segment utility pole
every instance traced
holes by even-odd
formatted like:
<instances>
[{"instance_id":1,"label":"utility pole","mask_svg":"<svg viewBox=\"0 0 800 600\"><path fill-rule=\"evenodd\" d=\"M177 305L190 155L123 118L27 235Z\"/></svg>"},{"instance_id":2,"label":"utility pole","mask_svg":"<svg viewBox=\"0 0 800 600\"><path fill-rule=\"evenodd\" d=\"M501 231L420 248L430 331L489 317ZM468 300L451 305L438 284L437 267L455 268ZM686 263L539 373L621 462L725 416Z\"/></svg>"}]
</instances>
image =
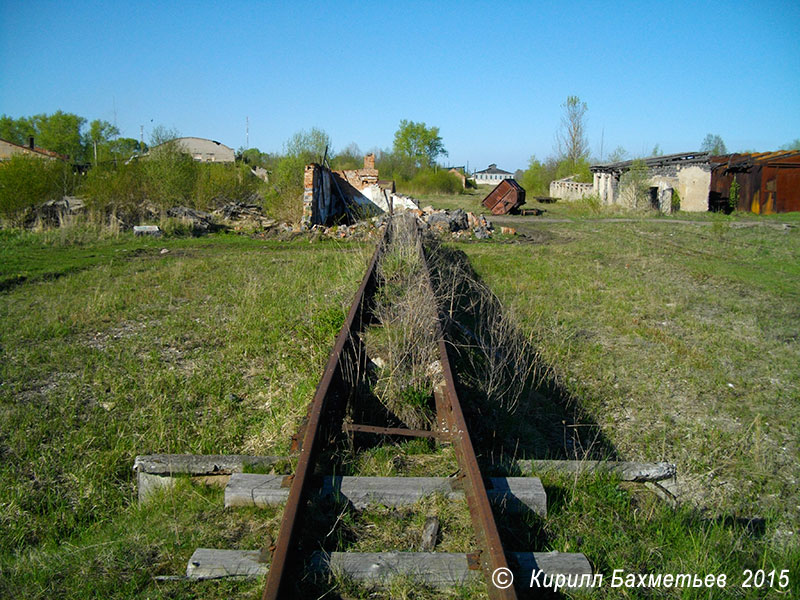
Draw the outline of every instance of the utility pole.
<instances>
[{"instance_id":1,"label":"utility pole","mask_svg":"<svg viewBox=\"0 0 800 600\"><path fill-rule=\"evenodd\" d=\"M247 116L246 119L246 142L245 149L249 149L249 116Z\"/></svg>"},{"instance_id":2,"label":"utility pole","mask_svg":"<svg viewBox=\"0 0 800 600\"><path fill-rule=\"evenodd\" d=\"M143 147L143 125L140 125L140 151L142 151Z\"/></svg>"}]
</instances>

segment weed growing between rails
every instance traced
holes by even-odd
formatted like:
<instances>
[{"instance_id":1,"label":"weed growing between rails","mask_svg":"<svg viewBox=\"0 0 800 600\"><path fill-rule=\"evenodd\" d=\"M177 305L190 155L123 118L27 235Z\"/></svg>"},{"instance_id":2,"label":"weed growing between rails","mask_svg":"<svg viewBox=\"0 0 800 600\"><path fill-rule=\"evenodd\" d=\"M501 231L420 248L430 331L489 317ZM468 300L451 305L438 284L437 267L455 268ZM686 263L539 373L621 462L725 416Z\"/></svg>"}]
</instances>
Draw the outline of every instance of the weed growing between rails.
<instances>
[{"instance_id":1,"label":"weed growing between rails","mask_svg":"<svg viewBox=\"0 0 800 600\"><path fill-rule=\"evenodd\" d=\"M426 284L422 256L420 252L415 219L401 217L394 219L387 246L378 265L378 274L383 283L375 299L374 315L378 324L367 331L364 336L367 352L377 366L374 392L382 404L410 428L430 428L435 417L431 399L437 373L436 330L434 326L436 315L435 302Z\"/></svg>"}]
</instances>

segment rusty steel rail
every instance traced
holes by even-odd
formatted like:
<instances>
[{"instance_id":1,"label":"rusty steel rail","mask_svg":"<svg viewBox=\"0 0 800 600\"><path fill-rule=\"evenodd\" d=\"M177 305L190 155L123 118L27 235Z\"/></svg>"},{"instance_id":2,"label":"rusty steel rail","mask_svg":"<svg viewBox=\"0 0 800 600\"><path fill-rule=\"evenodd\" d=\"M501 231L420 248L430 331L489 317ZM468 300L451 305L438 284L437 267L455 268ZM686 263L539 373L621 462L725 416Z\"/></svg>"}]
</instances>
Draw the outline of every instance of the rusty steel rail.
<instances>
[{"instance_id":1,"label":"rusty steel rail","mask_svg":"<svg viewBox=\"0 0 800 600\"><path fill-rule=\"evenodd\" d=\"M430 436L453 442L459 469L459 480L463 486L479 549L478 553L469 555L471 563L484 572L489 597L493 600L511 600L518 597L514 588L500 589L492 584L492 574L497 569L509 569L509 563L503 550L498 530L457 393L440 319L436 318L437 343L444 378L434 391L437 419L437 429L427 434L420 431L357 425L349 425L337 419L335 403L342 401L343 363L349 354L363 361L358 333L369 308L370 297L376 286L376 267L385 244L381 241L377 247L336 342L311 404L301 437L302 441L297 468L291 479L291 486L261 600L274 600L287 597L286 573L290 564L295 563L297 531L307 501L316 459L324 440L324 432L359 431L392 435ZM418 235L417 244L424 269L424 275L433 299L433 286L421 241ZM390 240L391 221L384 235L384 241Z\"/></svg>"},{"instance_id":2,"label":"rusty steel rail","mask_svg":"<svg viewBox=\"0 0 800 600\"><path fill-rule=\"evenodd\" d=\"M316 458L323 433L323 414L330 403L330 396L334 386L341 385L342 373L342 360L346 352L353 350L353 337L360 328L365 315L367 299L374 289L376 280L376 268L384 243L379 242L349 311L347 318L340 331L312 401L304 431L297 467L292 477L288 500L284 511L265 586L262 596L262 600L273 600L281 597L282 588L286 585L284 577L292 557L300 515L307 500ZM388 239L390 227L386 228L384 239Z\"/></svg>"}]
</instances>

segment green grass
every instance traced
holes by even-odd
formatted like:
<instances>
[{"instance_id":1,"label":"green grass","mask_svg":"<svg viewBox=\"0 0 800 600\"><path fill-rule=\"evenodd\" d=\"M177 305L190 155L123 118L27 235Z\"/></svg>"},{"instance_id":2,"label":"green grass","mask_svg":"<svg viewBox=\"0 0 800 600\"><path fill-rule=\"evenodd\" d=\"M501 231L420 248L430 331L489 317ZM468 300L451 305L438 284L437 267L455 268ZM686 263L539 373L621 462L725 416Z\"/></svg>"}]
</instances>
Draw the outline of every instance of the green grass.
<instances>
[{"instance_id":1,"label":"green grass","mask_svg":"<svg viewBox=\"0 0 800 600\"><path fill-rule=\"evenodd\" d=\"M318 382L326 358L365 267L370 248L348 243L271 242L236 236L154 239L75 232L2 233L0 310L0 598L257 598L264 581L186 583L155 581L152 576L181 574L196 547L255 549L277 534L282 509L225 511L221 491L182 480L175 489L140 507L131 468L135 455L160 452L284 454ZM542 477L548 493L548 517L501 517L500 528L506 550L584 552L607 582L592 598L786 598L800 595L800 462L800 369L800 232L795 228L734 228L729 218L711 217L711 226L663 225L657 217L624 224L575 216L570 223L521 224L522 243L483 242L456 244L534 342L553 384L594 420L613 449L624 459L675 461L681 478L681 505L673 509L639 484L623 484L611 478ZM465 506L430 498L411 509L315 513L310 521L316 541L322 525L340 550L402 549L414 544L426 516L436 514L443 522L441 550L460 551L474 547ZM456 470L452 448L412 439L343 457L342 473L366 475L450 475ZM608 586L614 568L630 573L727 573L727 590L618 590ZM432 598L444 596L401 578L379 593L335 576L314 598L333 587L351 597ZM511 446L499 430L474 438L482 460L491 461L493 448L519 458L544 456L548 446L533 439ZM788 593L740 588L743 569L789 569L793 588ZM510 421L521 431L540 416L544 389L523 399ZM483 598L484 584L446 593L453 598ZM548 442L568 444L567 424L563 424Z\"/></svg>"},{"instance_id":2,"label":"green grass","mask_svg":"<svg viewBox=\"0 0 800 600\"><path fill-rule=\"evenodd\" d=\"M480 276L518 316L564 393L596 422L616 453L628 460L676 462L680 478L681 508L675 511L607 481L555 481L551 499L556 499L544 529L550 548L562 551L581 550L609 577L613 568L646 572L680 569L706 573L718 571L738 580L743 568L790 568L795 594L800 584L800 496L799 490L800 354L800 232L794 229L711 227L676 224L667 228L656 222L619 223L580 221L532 225L525 230L536 243L503 244L485 243L459 244ZM635 591L629 597L709 597L662 592ZM522 421L535 418L537 398L532 397L517 416ZM739 590L711 597L762 597L763 592ZM756 517L764 519L763 531L751 532L740 524ZM616 597L612 589L599 597Z\"/></svg>"},{"instance_id":3,"label":"green grass","mask_svg":"<svg viewBox=\"0 0 800 600\"><path fill-rule=\"evenodd\" d=\"M266 242L242 237L216 236L199 239L112 239L94 244L49 245L46 236L25 234L5 248L15 261L11 271L34 275L0 294L0 456L0 574L0 597L124 598L184 596L179 584L154 583L152 575L181 573L198 540L210 540L246 519L223 512L221 496L191 487L145 507L137 507L132 465L137 453L216 453L285 454L364 269L369 249L357 244ZM256 589L252 584L225 584L211 592L184 588L187 595L230 597L225 590ZM266 513L245 527L269 528L273 515ZM254 538L242 538L241 546L218 542L221 547L258 547Z\"/></svg>"}]
</instances>

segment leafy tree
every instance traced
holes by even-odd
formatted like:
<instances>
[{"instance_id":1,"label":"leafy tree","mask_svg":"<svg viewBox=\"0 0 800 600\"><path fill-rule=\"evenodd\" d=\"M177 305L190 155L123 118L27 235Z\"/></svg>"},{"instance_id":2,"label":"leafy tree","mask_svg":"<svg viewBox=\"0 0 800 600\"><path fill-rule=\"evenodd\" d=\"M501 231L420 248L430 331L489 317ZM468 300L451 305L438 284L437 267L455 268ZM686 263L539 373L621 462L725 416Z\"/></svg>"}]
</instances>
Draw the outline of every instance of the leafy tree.
<instances>
[{"instance_id":1,"label":"leafy tree","mask_svg":"<svg viewBox=\"0 0 800 600\"><path fill-rule=\"evenodd\" d=\"M109 143L110 150L113 157L124 160L129 158L136 153L141 154L147 152L148 148L147 144L140 143L140 141L133 138L117 138Z\"/></svg>"},{"instance_id":2,"label":"leafy tree","mask_svg":"<svg viewBox=\"0 0 800 600\"><path fill-rule=\"evenodd\" d=\"M655 157L663 155L663 151L660 146L661 145L657 143L653 148L651 152L651 156Z\"/></svg>"},{"instance_id":3,"label":"leafy tree","mask_svg":"<svg viewBox=\"0 0 800 600\"><path fill-rule=\"evenodd\" d=\"M337 153L331 162L331 166L335 169L339 170L350 169L360 169L363 165L363 155L358 145L353 142L340 152Z\"/></svg>"},{"instance_id":4,"label":"leafy tree","mask_svg":"<svg viewBox=\"0 0 800 600\"><path fill-rule=\"evenodd\" d=\"M70 113L65 113L59 110L50 115L42 114L34 115L31 119L35 133L36 144L41 147L70 157L73 162L81 162L86 159L81 129L86 122L86 118Z\"/></svg>"},{"instance_id":5,"label":"leafy tree","mask_svg":"<svg viewBox=\"0 0 800 600\"><path fill-rule=\"evenodd\" d=\"M586 119L587 105L576 96L568 96L566 102L562 105L563 113L561 120L561 126L556 136L558 156L560 160L569 162L575 171L581 162L589 159L589 145L586 133Z\"/></svg>"},{"instance_id":6,"label":"leafy tree","mask_svg":"<svg viewBox=\"0 0 800 600\"><path fill-rule=\"evenodd\" d=\"M329 155L333 154L333 150L330 137L323 129L313 128L308 131L300 131L294 134L285 144L286 154L293 157L301 157L307 162L321 162L325 154L326 147Z\"/></svg>"},{"instance_id":7,"label":"leafy tree","mask_svg":"<svg viewBox=\"0 0 800 600\"><path fill-rule=\"evenodd\" d=\"M724 155L728 153L724 142L719 135L708 133L704 139L701 146L701 151L710 153L713 155Z\"/></svg>"},{"instance_id":8,"label":"leafy tree","mask_svg":"<svg viewBox=\"0 0 800 600\"><path fill-rule=\"evenodd\" d=\"M88 156L94 163L106 161L113 158L113 152L112 143L115 137L119 135L119 131L117 127L106 121L95 119L90 123L88 131L85 136L85 145L87 149Z\"/></svg>"},{"instance_id":9,"label":"leafy tree","mask_svg":"<svg viewBox=\"0 0 800 600\"><path fill-rule=\"evenodd\" d=\"M549 186L555 175L554 170L545 163L538 161L535 156L531 156L528 167L522 174L520 182L527 192L533 195L544 196L549 195Z\"/></svg>"},{"instance_id":10,"label":"leafy tree","mask_svg":"<svg viewBox=\"0 0 800 600\"><path fill-rule=\"evenodd\" d=\"M0 118L0 139L21 145L26 145L28 140L28 136L34 135L35 131L30 118L23 117L16 119L4 114Z\"/></svg>"},{"instance_id":11,"label":"leafy tree","mask_svg":"<svg viewBox=\"0 0 800 600\"><path fill-rule=\"evenodd\" d=\"M438 127L427 127L424 122L417 123L406 120L401 120L398 129L395 134L393 149L395 154L411 159L417 168L434 166L437 157L449 155L440 136Z\"/></svg>"}]
</instances>

